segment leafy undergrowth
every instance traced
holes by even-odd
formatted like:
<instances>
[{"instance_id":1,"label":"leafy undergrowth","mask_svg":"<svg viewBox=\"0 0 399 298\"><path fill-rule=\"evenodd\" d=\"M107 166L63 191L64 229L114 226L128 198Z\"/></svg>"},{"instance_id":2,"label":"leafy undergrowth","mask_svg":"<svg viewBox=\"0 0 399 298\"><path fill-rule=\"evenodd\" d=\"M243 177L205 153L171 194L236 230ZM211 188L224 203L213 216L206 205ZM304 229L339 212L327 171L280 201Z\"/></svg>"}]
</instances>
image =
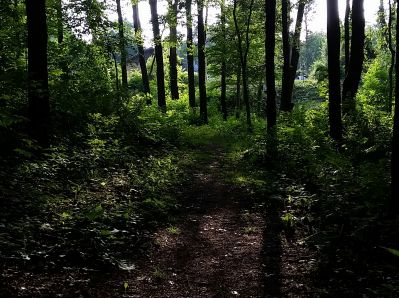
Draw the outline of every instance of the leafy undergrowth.
<instances>
[{"instance_id":1,"label":"leafy undergrowth","mask_svg":"<svg viewBox=\"0 0 399 298\"><path fill-rule=\"evenodd\" d=\"M254 136L251 146L245 147L235 155L249 168L233 178L257 193L256 197L268 196L276 199L281 207L281 221L287 235L294 235L306 245L312 246L319 256L317 269L314 273L315 286L333 296L341 295L394 296L399 292L399 260L395 253L399 247L399 221L387 218L384 207L389 196L389 157L386 153L389 149L390 136L389 125L375 125L372 119L364 119L360 113L351 125L348 120L345 145L339 146L331 142L328 136L328 128L325 109L325 104L310 107L304 105L297 107L291 115L282 115L281 122L278 133L278 156L273 158L267 150L267 140L262 136ZM390 120L378 119L379 123Z\"/></svg>"},{"instance_id":2,"label":"leafy undergrowth","mask_svg":"<svg viewBox=\"0 0 399 298\"><path fill-rule=\"evenodd\" d=\"M360 113L352 124L347 120L345 146L337 146L328 138L325 105L313 102L309 108L305 103L297 107L291 115L281 115L278 135L278 156L272 158L267 145L264 121L254 117L253 134L248 134L243 119L230 118L224 123L219 116L212 116L207 126L197 126L197 111L188 111L186 100L170 103L171 109L164 115L156 109L129 102L118 115L91 114L86 128L56 143L39 157L33 157L25 147L19 150L23 157L12 161L4 161L0 171L1 208L0 213L0 296L12 296L22 291L18 281L29 276L48 275L54 273L82 272L85 279L90 273L134 270L135 259L147 251L154 228L172 224L181 204L177 199L195 161L209 158L210 149L223 150L227 161L237 170L226 172L224 179L233 185L242 187L265 213L274 208L280 210L276 222L287 239L312 250L318 256L317 265L312 264L313 283L317 292L334 296L360 293L367 296L393 296L399 290L398 259L394 254L399 247L399 221L385 219L383 206L389 194L389 129L376 123L389 123L389 119L364 118ZM210 115L218 115L216 106L210 105ZM72 289L76 281L65 280ZM30 291L24 296L34 296Z\"/></svg>"},{"instance_id":3,"label":"leafy undergrowth","mask_svg":"<svg viewBox=\"0 0 399 298\"><path fill-rule=\"evenodd\" d=\"M183 165L187 167L191 159L176 149L179 132L178 122L171 114L158 115L150 123L147 118L155 113L156 108L148 108L127 124L120 115L91 114L87 127L67 138L61 140L37 157L24 148L24 156L10 161L4 161L0 171L1 208L0 213L0 269L2 273L0 285L0 296L11 296L25 292L12 282L28 274L48 274L52 272L110 272L114 270L130 270L134 267L133 260L147 249L151 232L156 226L173 220L173 215L178 206L175 196L184 180ZM35 294L27 292L28 296Z\"/></svg>"}]
</instances>

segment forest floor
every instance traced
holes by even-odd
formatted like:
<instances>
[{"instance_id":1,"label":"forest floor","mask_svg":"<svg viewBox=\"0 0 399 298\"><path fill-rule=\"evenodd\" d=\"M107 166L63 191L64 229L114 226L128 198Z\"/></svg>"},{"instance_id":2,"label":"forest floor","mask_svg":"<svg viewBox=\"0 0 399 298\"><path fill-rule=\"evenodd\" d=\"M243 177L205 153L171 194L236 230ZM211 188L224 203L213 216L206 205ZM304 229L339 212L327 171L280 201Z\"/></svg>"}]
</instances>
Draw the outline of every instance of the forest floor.
<instances>
[{"instance_id":1,"label":"forest floor","mask_svg":"<svg viewBox=\"0 0 399 298\"><path fill-rule=\"evenodd\" d=\"M238 172L221 148L210 146L202 147L201 153L194 153L195 161L188 174L190 178L180 194L182 209L175 225L157 230L154 235L153 244L146 257L126 279L128 284L125 296L132 297L277 297L281 296L290 297L307 296L311 288L309 274L312 268L311 263L315 262L314 254L303 246L299 246L293 239L289 240L281 235L280 219L277 207L270 203L265 214L263 206L256 205L260 198L254 198L254 193L249 189L241 188L230 180ZM264 203L270 198L262 198Z\"/></svg>"},{"instance_id":2,"label":"forest floor","mask_svg":"<svg viewBox=\"0 0 399 298\"><path fill-rule=\"evenodd\" d=\"M124 177L124 172L116 167L115 172L109 173L110 181L100 183L98 179L72 194L59 190L54 177L49 180L32 175L32 181L14 178L6 185L1 185L4 207L0 212L0 297L339 297L368 292L365 297L395 297L395 295L380 295L371 288L384 283L383 287L392 286L387 293L395 293L397 277L395 264L388 272L376 262L377 266L367 264L358 268L335 255L339 243L333 243L327 255L314 245L310 245L308 240L321 232L309 230L306 225L291 226L290 195L300 198L311 196L298 182L264 165L259 168L243 159L242 154L226 141L215 141L210 138L199 144L174 149L177 158L172 160L179 166L178 183L169 186L160 197L173 197L176 207L163 218L153 223L147 217L140 226L138 217L121 225L121 219L133 217L109 211L110 206L123 205L127 190L132 188ZM84 211L86 200L102 202L89 213ZM42 206L32 200L38 193L46 195L47 205ZM164 204L161 199L152 201L150 207ZM49 191L52 197L58 197L56 203L51 203ZM46 188L39 187L43 180Z\"/></svg>"}]
</instances>

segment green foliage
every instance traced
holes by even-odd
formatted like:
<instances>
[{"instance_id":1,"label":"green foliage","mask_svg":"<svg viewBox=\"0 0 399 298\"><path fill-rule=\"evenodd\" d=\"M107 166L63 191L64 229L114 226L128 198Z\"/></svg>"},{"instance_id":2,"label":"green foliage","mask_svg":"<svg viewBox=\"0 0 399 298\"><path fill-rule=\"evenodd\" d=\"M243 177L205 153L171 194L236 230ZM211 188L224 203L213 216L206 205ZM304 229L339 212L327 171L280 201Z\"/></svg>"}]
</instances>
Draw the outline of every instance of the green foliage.
<instances>
[{"instance_id":1,"label":"green foliage","mask_svg":"<svg viewBox=\"0 0 399 298\"><path fill-rule=\"evenodd\" d=\"M314 63L322 60L326 60L327 37L326 37L325 33L317 32L311 32L307 34L307 39L301 45L301 50L300 48L301 53L299 61L300 68L304 73L307 77L311 72L311 68L314 68Z\"/></svg>"},{"instance_id":2,"label":"green foliage","mask_svg":"<svg viewBox=\"0 0 399 298\"><path fill-rule=\"evenodd\" d=\"M361 104L367 106L367 108L372 107L375 109L383 110L387 111L392 103L389 103L389 91L388 86L389 84L388 79L389 59L386 55L382 55L372 61L368 68L366 73L363 78L362 82L362 86L359 91L357 97Z\"/></svg>"},{"instance_id":3,"label":"green foliage","mask_svg":"<svg viewBox=\"0 0 399 298\"><path fill-rule=\"evenodd\" d=\"M128 88L137 92L144 92L143 81L142 83L141 73L138 71L134 71L129 74L128 83Z\"/></svg>"},{"instance_id":4,"label":"green foliage","mask_svg":"<svg viewBox=\"0 0 399 298\"><path fill-rule=\"evenodd\" d=\"M318 83L325 81L328 77L328 69L325 61L319 61L321 60L317 61L313 64L311 72L311 77L315 79Z\"/></svg>"}]
</instances>

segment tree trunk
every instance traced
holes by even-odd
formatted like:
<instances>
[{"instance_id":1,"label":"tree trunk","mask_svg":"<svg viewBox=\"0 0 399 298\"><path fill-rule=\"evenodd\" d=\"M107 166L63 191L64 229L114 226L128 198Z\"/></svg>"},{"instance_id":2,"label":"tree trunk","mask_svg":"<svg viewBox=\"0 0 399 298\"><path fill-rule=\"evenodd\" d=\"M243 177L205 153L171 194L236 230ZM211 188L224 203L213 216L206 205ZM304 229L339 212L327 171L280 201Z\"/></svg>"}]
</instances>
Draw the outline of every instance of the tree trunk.
<instances>
[{"instance_id":1,"label":"tree trunk","mask_svg":"<svg viewBox=\"0 0 399 298\"><path fill-rule=\"evenodd\" d=\"M197 4L198 8L198 55L199 69L198 73L199 77L199 82L200 104L200 116L203 123L208 123L207 106L206 83L206 71L205 42L206 44L205 35L204 20L203 16L204 0L198 0Z\"/></svg>"},{"instance_id":2,"label":"tree trunk","mask_svg":"<svg viewBox=\"0 0 399 298\"><path fill-rule=\"evenodd\" d=\"M290 64L291 58L289 38L289 10L290 0L282 0L281 7L282 5L282 36L283 58L283 68L282 81L281 100L280 109L283 111L291 111L292 109L291 95L289 93L289 87L291 75L290 74Z\"/></svg>"},{"instance_id":3,"label":"tree trunk","mask_svg":"<svg viewBox=\"0 0 399 298\"><path fill-rule=\"evenodd\" d=\"M58 44L62 44L64 39L63 23L62 4L62 0L57 0L56 6L57 16L57 32Z\"/></svg>"},{"instance_id":4,"label":"tree trunk","mask_svg":"<svg viewBox=\"0 0 399 298\"><path fill-rule=\"evenodd\" d=\"M277 113L276 112L276 101L275 78L275 41L276 19L276 0L265 0L265 13L266 17L265 26L266 30L265 49L266 80L267 90L267 98L266 102L267 110L266 114L267 116L267 129L268 135L273 136L275 133Z\"/></svg>"},{"instance_id":5,"label":"tree trunk","mask_svg":"<svg viewBox=\"0 0 399 298\"><path fill-rule=\"evenodd\" d=\"M388 46L390 51L391 57L389 72L388 76L389 84L389 94L388 101L387 105L389 112L392 112L393 94L393 73L395 65L395 51L392 40L392 29L393 15L392 10L396 9L395 8L395 3L393 3L393 8L392 5L391 0L389 0L389 10L388 31Z\"/></svg>"},{"instance_id":6,"label":"tree trunk","mask_svg":"<svg viewBox=\"0 0 399 298\"><path fill-rule=\"evenodd\" d=\"M170 37L169 62L169 67L170 85L171 95L172 99L179 99L178 84L177 60L177 49L176 51L177 43L177 10L178 0L169 0L169 15Z\"/></svg>"},{"instance_id":7,"label":"tree trunk","mask_svg":"<svg viewBox=\"0 0 399 298\"><path fill-rule=\"evenodd\" d=\"M350 55L350 16L351 12L350 5L350 0L346 0L345 20L344 21L344 36L345 56L345 74L348 72Z\"/></svg>"},{"instance_id":8,"label":"tree trunk","mask_svg":"<svg viewBox=\"0 0 399 298\"><path fill-rule=\"evenodd\" d=\"M162 42L160 33L158 17L157 8L157 0L149 0L151 12L151 17L155 46L155 56L157 68L157 85L158 107L164 112L166 112L165 83L164 78L164 68L163 55Z\"/></svg>"},{"instance_id":9,"label":"tree trunk","mask_svg":"<svg viewBox=\"0 0 399 298\"><path fill-rule=\"evenodd\" d=\"M241 65L237 68L236 79L236 94L235 111L235 115L236 119L238 119L240 118L241 108L241 71Z\"/></svg>"},{"instance_id":10,"label":"tree trunk","mask_svg":"<svg viewBox=\"0 0 399 298\"><path fill-rule=\"evenodd\" d=\"M122 87L123 93L126 93L128 88L127 71L127 61L126 44L124 34L124 27L122 15L121 8L120 0L116 0L117 8L118 19L119 37L119 45L121 57L121 67L122 83ZM126 94L123 95L126 96Z\"/></svg>"},{"instance_id":11,"label":"tree trunk","mask_svg":"<svg viewBox=\"0 0 399 298\"><path fill-rule=\"evenodd\" d=\"M30 130L33 138L37 140L43 146L49 146L50 113L50 109L48 83L47 44L48 39L47 30L46 17L45 0L25 0L26 7L28 38L28 96L29 106Z\"/></svg>"},{"instance_id":12,"label":"tree trunk","mask_svg":"<svg viewBox=\"0 0 399 298\"><path fill-rule=\"evenodd\" d=\"M223 116L223 120L226 121L227 119L226 94L226 74L227 70L226 61L226 57L225 55L226 49L225 45L226 41L226 25L225 4L225 0L221 0L221 23L223 39L222 57L221 72L221 107Z\"/></svg>"},{"instance_id":13,"label":"tree trunk","mask_svg":"<svg viewBox=\"0 0 399 298\"><path fill-rule=\"evenodd\" d=\"M286 97L290 104L290 110L292 110L293 104L291 103L292 99L295 80L298 67L299 58L300 52L300 42L301 44L300 38L301 32L304 13L305 7L305 1L301 0L298 5L296 24L292 42L291 50L290 71L290 77L289 81L287 85L287 93Z\"/></svg>"},{"instance_id":14,"label":"tree trunk","mask_svg":"<svg viewBox=\"0 0 399 298\"><path fill-rule=\"evenodd\" d=\"M364 0L353 0L352 7L352 28L351 51L348 70L343 85L343 95L342 93L343 111L346 114L355 111L355 98L358 88L360 82L364 58L365 30L364 7L363 9Z\"/></svg>"},{"instance_id":15,"label":"tree trunk","mask_svg":"<svg viewBox=\"0 0 399 298\"><path fill-rule=\"evenodd\" d=\"M251 0L249 11L249 15L246 21L245 44L245 48L243 49L241 33L239 27L236 13L237 9L237 0L234 0L234 4L233 13L235 29L238 42L238 49L240 57L242 75L243 87L243 97L246 109L246 115L247 127L250 132L252 129L250 109L249 96L248 79L247 72L247 58L249 50L250 45L249 34L250 25L254 0Z\"/></svg>"},{"instance_id":16,"label":"tree trunk","mask_svg":"<svg viewBox=\"0 0 399 298\"><path fill-rule=\"evenodd\" d=\"M114 61L115 75L115 79L116 89L118 96L118 100L119 98L120 87L119 84L119 76L117 60L116 56L114 52L112 52L112 56Z\"/></svg>"},{"instance_id":17,"label":"tree trunk","mask_svg":"<svg viewBox=\"0 0 399 298\"><path fill-rule=\"evenodd\" d=\"M138 6L137 2L136 4L133 4L133 20L136 39L137 43L139 59L139 63L141 71L142 80L144 92L145 94L149 94L150 93L150 89L149 80L144 53L144 49L142 36L142 32L139 14ZM151 99L147 99L147 104L151 104Z\"/></svg>"},{"instance_id":18,"label":"tree trunk","mask_svg":"<svg viewBox=\"0 0 399 298\"><path fill-rule=\"evenodd\" d=\"M330 135L334 140L340 141L342 137L341 101L340 72L340 24L338 6L338 0L329 0L327 3L327 32L328 54L328 64L329 86L329 113Z\"/></svg>"},{"instance_id":19,"label":"tree trunk","mask_svg":"<svg viewBox=\"0 0 399 298\"><path fill-rule=\"evenodd\" d=\"M195 99L195 87L194 64L194 52L193 35L193 31L192 27L193 23L191 9L191 0L186 0L186 8L187 30L187 66L188 78L189 100L189 104L192 109L196 106Z\"/></svg>"},{"instance_id":20,"label":"tree trunk","mask_svg":"<svg viewBox=\"0 0 399 298\"><path fill-rule=\"evenodd\" d=\"M396 72L396 77L395 81L396 85L395 100L394 118L393 129L392 146L391 167L391 196L390 201L388 207L391 215L397 215L399 206L399 94L398 90L399 86L399 45L397 42L396 47L396 64L395 68ZM396 24L396 40L399 40L399 21L397 17ZM399 4L396 9L397 13L397 16L399 16Z\"/></svg>"}]
</instances>

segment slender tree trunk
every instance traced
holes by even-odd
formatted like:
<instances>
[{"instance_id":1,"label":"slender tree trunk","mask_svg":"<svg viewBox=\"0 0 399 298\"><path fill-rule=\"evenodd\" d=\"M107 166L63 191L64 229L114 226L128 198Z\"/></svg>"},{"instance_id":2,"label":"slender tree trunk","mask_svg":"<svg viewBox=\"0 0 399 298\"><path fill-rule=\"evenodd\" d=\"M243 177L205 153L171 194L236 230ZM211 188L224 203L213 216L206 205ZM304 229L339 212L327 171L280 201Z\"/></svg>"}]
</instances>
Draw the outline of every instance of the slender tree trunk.
<instances>
[{"instance_id":1,"label":"slender tree trunk","mask_svg":"<svg viewBox=\"0 0 399 298\"><path fill-rule=\"evenodd\" d=\"M261 109L262 105L263 95L263 77L262 75L259 79L257 94L257 112L262 113Z\"/></svg>"},{"instance_id":2,"label":"slender tree trunk","mask_svg":"<svg viewBox=\"0 0 399 298\"><path fill-rule=\"evenodd\" d=\"M62 0L57 0L56 4L57 20L57 38L59 46L60 46L61 52L63 51L65 47L64 42L64 38L63 17L63 13ZM61 55L60 66L60 67L62 71L61 79L67 90L69 83L69 67L67 59L65 56Z\"/></svg>"},{"instance_id":3,"label":"slender tree trunk","mask_svg":"<svg viewBox=\"0 0 399 298\"><path fill-rule=\"evenodd\" d=\"M235 115L236 119L240 119L241 107L241 70L241 63L237 69L236 78L236 94L235 111Z\"/></svg>"},{"instance_id":4,"label":"slender tree trunk","mask_svg":"<svg viewBox=\"0 0 399 298\"><path fill-rule=\"evenodd\" d=\"M47 43L48 39L47 31L46 16L45 0L25 0L26 8L28 36L28 95L29 107L30 129L33 137L43 146L49 146L50 113L50 109L48 85Z\"/></svg>"},{"instance_id":5,"label":"slender tree trunk","mask_svg":"<svg viewBox=\"0 0 399 298\"><path fill-rule=\"evenodd\" d=\"M189 100L189 104L192 109L196 106L195 99L195 86L194 63L194 54L193 31L193 27L192 29L193 22L191 10L191 0L186 0L186 8L187 30L187 66L188 78Z\"/></svg>"},{"instance_id":6,"label":"slender tree trunk","mask_svg":"<svg viewBox=\"0 0 399 298\"><path fill-rule=\"evenodd\" d=\"M119 85L119 76L117 60L116 56L114 52L112 52L112 56L114 61L115 75L115 79L116 89L118 96L119 99L120 86Z\"/></svg>"},{"instance_id":7,"label":"slender tree trunk","mask_svg":"<svg viewBox=\"0 0 399 298\"><path fill-rule=\"evenodd\" d=\"M203 123L208 123L207 106L206 83L206 68L205 45L206 43L203 13L204 4L204 0L197 0L198 14L198 52L199 72L198 70L199 76L199 82L200 104L200 116Z\"/></svg>"},{"instance_id":8,"label":"slender tree trunk","mask_svg":"<svg viewBox=\"0 0 399 298\"><path fill-rule=\"evenodd\" d=\"M221 73L221 105L223 117L223 120L226 121L227 119L226 94L226 71L227 73L226 59L225 52L226 54L226 49L225 45L226 41L226 25L225 4L225 0L221 0L221 21L223 40L222 56Z\"/></svg>"},{"instance_id":9,"label":"slender tree trunk","mask_svg":"<svg viewBox=\"0 0 399 298\"><path fill-rule=\"evenodd\" d=\"M327 32L328 54L328 64L329 86L329 114L330 134L332 138L338 141L342 140L342 127L341 110L340 63L340 24L338 6L338 0L327 0Z\"/></svg>"},{"instance_id":10,"label":"slender tree trunk","mask_svg":"<svg viewBox=\"0 0 399 298\"><path fill-rule=\"evenodd\" d=\"M300 38L305 7L305 1L301 0L298 5L296 24L292 42L291 50L290 73L290 78L289 82L287 86L287 94L286 98L287 98L290 104L290 110L292 110L293 104L291 103L292 99L294 86L295 82L296 74L298 67L299 58L300 52L300 42L301 44Z\"/></svg>"},{"instance_id":11,"label":"slender tree trunk","mask_svg":"<svg viewBox=\"0 0 399 298\"><path fill-rule=\"evenodd\" d=\"M57 16L57 32L58 44L62 44L64 39L63 23L62 4L62 0L57 0L56 6Z\"/></svg>"},{"instance_id":12,"label":"slender tree trunk","mask_svg":"<svg viewBox=\"0 0 399 298\"><path fill-rule=\"evenodd\" d=\"M127 72L127 61L126 44L124 34L124 27L121 8L120 0L116 0L117 8L118 19L119 37L119 45L121 56L121 66L122 84L122 88L124 93L127 92L128 87Z\"/></svg>"},{"instance_id":13,"label":"slender tree trunk","mask_svg":"<svg viewBox=\"0 0 399 298\"><path fill-rule=\"evenodd\" d=\"M15 24L17 24L19 23L22 16L20 14L18 9L19 1L20 0L14 0L13 3L13 9L14 9L13 13L13 17ZM15 61L18 61L22 54L22 51L24 51L24 49L22 46L18 46L15 53ZM17 40L19 45L21 45L21 35L18 29L15 33L16 34L15 39Z\"/></svg>"},{"instance_id":14,"label":"slender tree trunk","mask_svg":"<svg viewBox=\"0 0 399 298\"><path fill-rule=\"evenodd\" d=\"M158 17L157 8L157 0L149 0L151 12L151 16L153 31L155 46L155 56L157 68L157 85L158 107L164 112L166 112L166 102L165 91L164 70L163 53L161 36L160 33Z\"/></svg>"},{"instance_id":15,"label":"slender tree trunk","mask_svg":"<svg viewBox=\"0 0 399 298\"><path fill-rule=\"evenodd\" d=\"M348 71L343 84L343 93L342 97L343 107L343 112L346 114L355 111L355 98L358 88L360 82L364 58L365 30L364 7L363 9L364 0L353 0L352 7L352 28L351 51Z\"/></svg>"},{"instance_id":16,"label":"slender tree trunk","mask_svg":"<svg viewBox=\"0 0 399 298\"><path fill-rule=\"evenodd\" d=\"M388 46L390 51L391 57L389 72L388 76L389 84L389 94L388 101L387 105L389 112L392 112L393 94L393 73L395 65L395 50L393 45L392 36L392 29L393 15L393 11L395 8L395 3L393 3L393 8L392 5L391 0L389 0L389 10L388 31Z\"/></svg>"},{"instance_id":17,"label":"slender tree trunk","mask_svg":"<svg viewBox=\"0 0 399 298\"><path fill-rule=\"evenodd\" d=\"M396 75L395 81L396 85L395 100L394 119L393 128L392 147L391 168L391 196L389 204L389 210L392 215L397 215L399 208L399 89L399 42L396 45L396 67L395 65ZM399 17L396 20L396 40L399 40ZM399 15L399 4L396 10L398 17Z\"/></svg>"},{"instance_id":18,"label":"slender tree trunk","mask_svg":"<svg viewBox=\"0 0 399 298\"><path fill-rule=\"evenodd\" d=\"M170 87L172 99L179 99L178 84L177 59L177 49L176 51L177 43L177 12L178 0L169 0L169 15L170 37L169 62Z\"/></svg>"},{"instance_id":19,"label":"slender tree trunk","mask_svg":"<svg viewBox=\"0 0 399 298\"><path fill-rule=\"evenodd\" d=\"M275 42L276 20L276 0L265 0L265 13L266 17L265 26L266 30L265 49L266 57L265 55L266 74L267 96L266 104L267 108L267 131L269 136L273 136L275 133L277 121L276 104L275 74Z\"/></svg>"},{"instance_id":20,"label":"slender tree trunk","mask_svg":"<svg viewBox=\"0 0 399 298\"><path fill-rule=\"evenodd\" d=\"M350 55L350 16L351 12L350 5L350 0L346 0L345 20L344 21L344 36L345 56L345 74L348 72Z\"/></svg>"},{"instance_id":21,"label":"slender tree trunk","mask_svg":"<svg viewBox=\"0 0 399 298\"><path fill-rule=\"evenodd\" d=\"M281 0L282 12L282 35L283 57L283 68L282 83L281 98L281 102L280 109L283 111L291 111L292 109L291 94L289 94L289 87L291 75L290 74L290 69L291 55L289 39L289 10L290 0Z\"/></svg>"},{"instance_id":22,"label":"slender tree trunk","mask_svg":"<svg viewBox=\"0 0 399 298\"><path fill-rule=\"evenodd\" d=\"M248 80L247 71L248 71L247 66L247 58L249 50L250 45L249 34L250 25L254 0L251 0L249 11L249 15L246 20L245 43L245 48L243 48L243 43L241 34L240 29L238 23L236 12L237 12L237 0L234 0L234 4L233 13L235 29L238 42L238 47L240 58L242 75L243 87L243 97L246 109L246 118L248 130L250 131L252 130L251 115L250 111L249 94Z\"/></svg>"},{"instance_id":23,"label":"slender tree trunk","mask_svg":"<svg viewBox=\"0 0 399 298\"><path fill-rule=\"evenodd\" d=\"M133 4L133 20L135 33L137 44L138 49L139 63L141 71L142 80L144 92L145 94L149 94L150 93L150 89L149 80L144 53L144 48L143 44L144 44L142 36L142 32L139 14L138 6L137 2L136 4ZM151 104L151 99L147 99L147 104Z\"/></svg>"}]
</instances>

